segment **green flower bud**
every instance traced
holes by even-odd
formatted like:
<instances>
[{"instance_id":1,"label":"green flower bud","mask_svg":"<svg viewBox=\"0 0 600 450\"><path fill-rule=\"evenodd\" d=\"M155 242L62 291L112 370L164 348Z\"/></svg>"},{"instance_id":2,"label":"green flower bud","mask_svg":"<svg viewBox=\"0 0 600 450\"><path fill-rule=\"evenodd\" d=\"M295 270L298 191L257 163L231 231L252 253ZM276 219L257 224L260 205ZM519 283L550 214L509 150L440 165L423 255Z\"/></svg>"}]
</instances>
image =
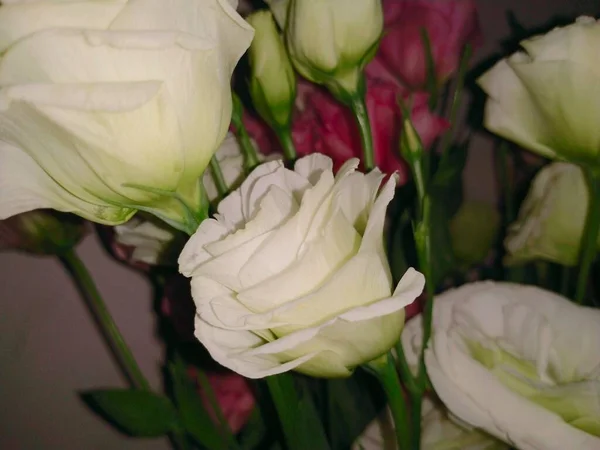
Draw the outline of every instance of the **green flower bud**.
<instances>
[{"instance_id":1,"label":"green flower bud","mask_svg":"<svg viewBox=\"0 0 600 450\"><path fill-rule=\"evenodd\" d=\"M453 252L458 259L466 264L470 265L482 262L490 252L498 235L500 224L500 214L490 205L485 203L475 202L465 202L460 208L450 223L450 230Z\"/></svg>"},{"instance_id":2,"label":"green flower bud","mask_svg":"<svg viewBox=\"0 0 600 450\"><path fill-rule=\"evenodd\" d=\"M372 58L376 52L383 29L383 12L380 0L292 0L287 12L286 41L292 62L300 74L311 81L325 85L338 99L345 101L357 94L363 68Z\"/></svg>"},{"instance_id":3,"label":"green flower bud","mask_svg":"<svg viewBox=\"0 0 600 450\"><path fill-rule=\"evenodd\" d=\"M49 210L35 210L10 217L0 222L0 250L7 249L15 249L39 255L55 255L59 256L72 249L76 246L86 233L85 221L73 215Z\"/></svg>"},{"instance_id":4,"label":"green flower bud","mask_svg":"<svg viewBox=\"0 0 600 450\"><path fill-rule=\"evenodd\" d=\"M250 15L246 20L255 28L255 37L250 47L249 54L251 70L250 91L255 108L260 115L272 128L277 129L289 126L296 94L296 83L295 74L283 43L278 31L271 12L267 10L263 10Z\"/></svg>"}]
</instances>

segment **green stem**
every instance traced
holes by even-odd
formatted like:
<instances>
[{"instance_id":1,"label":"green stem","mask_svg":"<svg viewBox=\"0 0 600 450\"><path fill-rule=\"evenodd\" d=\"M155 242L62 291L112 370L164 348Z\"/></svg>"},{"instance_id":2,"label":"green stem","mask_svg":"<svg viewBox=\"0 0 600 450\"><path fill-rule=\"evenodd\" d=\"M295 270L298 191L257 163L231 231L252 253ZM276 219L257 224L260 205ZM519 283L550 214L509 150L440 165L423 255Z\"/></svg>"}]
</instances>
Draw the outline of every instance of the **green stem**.
<instances>
[{"instance_id":1,"label":"green stem","mask_svg":"<svg viewBox=\"0 0 600 450\"><path fill-rule=\"evenodd\" d=\"M402 343L402 340L399 340L396 345L396 349L397 359L396 357L397 367L398 371L400 372L401 380L406 387L410 393L418 393L419 389L416 383L416 380L411 371L405 355Z\"/></svg>"},{"instance_id":2,"label":"green stem","mask_svg":"<svg viewBox=\"0 0 600 450\"><path fill-rule=\"evenodd\" d=\"M391 413L393 418L397 443L400 450L410 450L410 435L408 410L402 387L392 356L388 353L385 363L379 364L376 363L371 366L375 371L386 395Z\"/></svg>"},{"instance_id":3,"label":"green stem","mask_svg":"<svg viewBox=\"0 0 600 450\"><path fill-rule=\"evenodd\" d=\"M435 61L432 50L431 42L426 28L421 28L421 39L423 44L426 61L427 78L426 83L427 90L429 94L429 108L431 111L435 110L438 102L439 94L439 90L435 65Z\"/></svg>"},{"instance_id":4,"label":"green stem","mask_svg":"<svg viewBox=\"0 0 600 450\"><path fill-rule=\"evenodd\" d=\"M446 158L450 147L456 126L458 114L460 108L466 73L471 55L472 51L471 46L467 44L462 56L457 74L456 84L452 98L452 103L450 108L449 119L450 127L443 136L440 146L440 152L442 160L439 165L442 165L442 161Z\"/></svg>"},{"instance_id":5,"label":"green stem","mask_svg":"<svg viewBox=\"0 0 600 450\"><path fill-rule=\"evenodd\" d=\"M151 390L149 384L135 360L133 355L120 332L100 294L91 276L82 261L72 249L61 256L60 260L73 279L77 284L80 290L88 308L121 369L123 373L133 387L137 389Z\"/></svg>"},{"instance_id":6,"label":"green stem","mask_svg":"<svg viewBox=\"0 0 600 450\"><path fill-rule=\"evenodd\" d=\"M297 156L295 146L293 141L290 127L284 127L286 128L277 129L275 130L283 149L286 160L292 162L296 160Z\"/></svg>"},{"instance_id":7,"label":"green stem","mask_svg":"<svg viewBox=\"0 0 600 450\"><path fill-rule=\"evenodd\" d=\"M171 432L170 436L171 442L172 440L172 445L178 450L189 450L190 446L185 434L185 432L181 431Z\"/></svg>"},{"instance_id":8,"label":"green stem","mask_svg":"<svg viewBox=\"0 0 600 450\"><path fill-rule=\"evenodd\" d=\"M257 152L253 144L252 143L242 118L243 114L243 106L241 101L237 95L234 93L232 94L233 106L232 118L231 120L234 126L237 138L244 155L245 163L245 168L247 173L251 172L254 168L260 164Z\"/></svg>"},{"instance_id":9,"label":"green stem","mask_svg":"<svg viewBox=\"0 0 600 450\"><path fill-rule=\"evenodd\" d=\"M423 395L427 388L428 378L425 363L425 351L431 336L432 328L434 297L433 274L431 257L430 220L430 214L431 206L428 195L423 201L423 214L420 226L419 233L416 237L419 266L425 277L426 281L425 288L426 296L424 309L422 314L423 328L423 336L419 358L418 373L416 383L419 390L412 396L413 404L413 418L418 418L413 424L413 441L417 449L421 438L421 416Z\"/></svg>"},{"instance_id":10,"label":"green stem","mask_svg":"<svg viewBox=\"0 0 600 450\"><path fill-rule=\"evenodd\" d=\"M597 245L598 235L600 228L600 176L586 168L582 168L588 185L589 195L589 203L584 233L581 240L580 253L580 262L576 288L575 299L578 304L583 304L587 288L591 266L597 254Z\"/></svg>"},{"instance_id":11,"label":"green stem","mask_svg":"<svg viewBox=\"0 0 600 450\"><path fill-rule=\"evenodd\" d=\"M374 151L371 127L365 100L365 94L360 89L359 92L351 97L350 106L355 116L359 129L363 151L363 164L364 170L368 172L374 168Z\"/></svg>"},{"instance_id":12,"label":"green stem","mask_svg":"<svg viewBox=\"0 0 600 450\"><path fill-rule=\"evenodd\" d=\"M219 163L215 156L213 156L210 161L210 168L212 177L218 192L220 198L224 198L228 192L228 188L222 171Z\"/></svg>"}]
</instances>

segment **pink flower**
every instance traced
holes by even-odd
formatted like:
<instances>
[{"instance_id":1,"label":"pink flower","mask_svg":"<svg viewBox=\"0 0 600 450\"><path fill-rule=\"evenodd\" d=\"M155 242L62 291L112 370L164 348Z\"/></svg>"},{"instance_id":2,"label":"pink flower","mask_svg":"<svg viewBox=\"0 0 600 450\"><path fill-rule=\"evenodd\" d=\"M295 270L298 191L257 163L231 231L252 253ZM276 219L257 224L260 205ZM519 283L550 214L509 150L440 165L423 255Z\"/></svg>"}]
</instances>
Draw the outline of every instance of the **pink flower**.
<instances>
[{"instance_id":1,"label":"pink flower","mask_svg":"<svg viewBox=\"0 0 600 450\"><path fill-rule=\"evenodd\" d=\"M247 380L239 374L228 371L221 372L208 372L207 377L213 391L222 413L226 420L230 429L234 434L240 431L247 422L254 408L255 403L255 399ZM210 413L217 424L217 417L212 409L209 399L203 391L201 387L197 386L199 394L206 408ZM197 380L197 369L191 366L188 372L192 380Z\"/></svg>"},{"instance_id":2,"label":"pink flower","mask_svg":"<svg viewBox=\"0 0 600 450\"><path fill-rule=\"evenodd\" d=\"M426 55L421 34L422 29L426 30L430 39L437 80L441 83L447 80L457 69L465 45L470 44L474 47L478 47L483 39L478 20L475 0L384 0L384 35L377 54L371 63L366 68L367 75L372 78L398 83L412 90L424 89L427 81Z\"/></svg>"},{"instance_id":3,"label":"pink flower","mask_svg":"<svg viewBox=\"0 0 600 450\"><path fill-rule=\"evenodd\" d=\"M326 154L332 158L336 169L349 159L355 157L362 158L362 147L359 132L352 112L345 106L339 103L326 91L303 81L298 90L299 94L296 103L296 112L292 125L292 136L298 155L305 155L317 152ZM373 136L375 164L385 173L399 172L399 184L405 184L409 175L407 166L400 156L399 143L402 115L397 99L406 94L397 85L377 80L369 80L366 99ZM447 127L447 122L431 113L427 105L427 94L417 93L412 96L411 118L427 149ZM248 118L245 122L249 132L257 142L263 142L260 149L264 152L269 152L278 147L273 133L265 129L266 125L256 126L261 122ZM410 100L405 97L404 101Z\"/></svg>"}]
</instances>

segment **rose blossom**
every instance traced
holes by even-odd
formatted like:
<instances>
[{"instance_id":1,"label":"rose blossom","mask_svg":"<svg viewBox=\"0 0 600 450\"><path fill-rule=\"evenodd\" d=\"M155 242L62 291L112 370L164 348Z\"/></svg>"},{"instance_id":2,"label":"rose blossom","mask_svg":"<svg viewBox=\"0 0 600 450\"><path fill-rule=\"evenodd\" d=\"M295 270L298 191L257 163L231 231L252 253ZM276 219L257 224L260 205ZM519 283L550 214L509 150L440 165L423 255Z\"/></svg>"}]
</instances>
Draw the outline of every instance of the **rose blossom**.
<instances>
[{"instance_id":1,"label":"rose blossom","mask_svg":"<svg viewBox=\"0 0 600 450\"><path fill-rule=\"evenodd\" d=\"M196 335L217 362L247 377L258 378L292 370L315 376L332 377L348 377L357 366L378 357L390 349L399 338L404 320L404 308L422 292L425 278L411 267L394 290L383 241L383 229L387 206L394 194L396 181L392 176L380 191L383 175L376 169L365 175L355 171L359 160L350 160L333 176L331 160L323 155L314 154L297 160L294 171L286 169L279 160L259 165L238 189L223 200L214 219L205 220L183 250L179 260L181 272L192 279L192 293L196 306Z\"/></svg>"},{"instance_id":2,"label":"rose blossom","mask_svg":"<svg viewBox=\"0 0 600 450\"><path fill-rule=\"evenodd\" d=\"M426 30L430 41L437 82L442 84L456 71L465 45L470 44L475 47L480 44L482 37L477 15L475 0L383 0L385 21L384 34L378 51L374 59L365 69L370 77L400 84L412 90L425 89L427 80L427 59L422 37L422 29Z\"/></svg>"}]
</instances>

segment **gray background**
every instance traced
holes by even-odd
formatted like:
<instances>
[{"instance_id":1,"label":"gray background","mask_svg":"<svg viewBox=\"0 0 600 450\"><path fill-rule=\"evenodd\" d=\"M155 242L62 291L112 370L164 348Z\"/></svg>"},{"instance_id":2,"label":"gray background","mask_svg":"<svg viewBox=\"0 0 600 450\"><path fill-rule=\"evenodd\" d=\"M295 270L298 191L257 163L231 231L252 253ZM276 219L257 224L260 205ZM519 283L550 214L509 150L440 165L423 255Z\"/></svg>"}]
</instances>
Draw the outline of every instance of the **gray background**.
<instances>
[{"instance_id":1,"label":"gray background","mask_svg":"<svg viewBox=\"0 0 600 450\"><path fill-rule=\"evenodd\" d=\"M58 264L50 259L38 259L14 253L1 253L0 258L0 438L0 448L10 450L63 449L113 449L118 448L156 450L169 448L165 440L132 440L118 434L95 417L79 402L76 391L99 387L125 386L95 330L72 284ZM78 252L89 266L116 320L143 369L154 386L160 387L159 366L162 350L154 334L155 323L152 311L150 286L144 278L133 271L113 262L100 247L95 237L88 237L80 247ZM543 25L556 15L574 18L580 14L599 15L600 0L478 0L479 12L486 43L477 54L477 60L482 61L500 51L500 42L510 36L505 12L512 9L523 26L532 27ZM472 199L493 201L495 194L492 166L490 137L481 132L473 138L466 176L466 196Z\"/></svg>"}]
</instances>

